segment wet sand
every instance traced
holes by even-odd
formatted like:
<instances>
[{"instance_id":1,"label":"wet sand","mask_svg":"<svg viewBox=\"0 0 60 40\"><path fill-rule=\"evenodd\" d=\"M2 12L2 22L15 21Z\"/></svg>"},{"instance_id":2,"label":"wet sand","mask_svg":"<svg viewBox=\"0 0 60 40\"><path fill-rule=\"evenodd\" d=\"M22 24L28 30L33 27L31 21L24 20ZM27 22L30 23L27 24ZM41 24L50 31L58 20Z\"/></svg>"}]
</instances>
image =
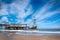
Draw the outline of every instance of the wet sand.
<instances>
[{"instance_id":1,"label":"wet sand","mask_svg":"<svg viewBox=\"0 0 60 40\"><path fill-rule=\"evenodd\" d=\"M41 36L29 35L13 35L13 39L11 40L60 40L60 36Z\"/></svg>"},{"instance_id":2,"label":"wet sand","mask_svg":"<svg viewBox=\"0 0 60 40\"><path fill-rule=\"evenodd\" d=\"M8 40L7 36L3 34L0 34L0 40Z\"/></svg>"},{"instance_id":3,"label":"wet sand","mask_svg":"<svg viewBox=\"0 0 60 40\"><path fill-rule=\"evenodd\" d=\"M12 34L12 39L10 39L4 34L0 34L0 40L60 40L60 36L43 36L31 35L24 35L16 34Z\"/></svg>"}]
</instances>

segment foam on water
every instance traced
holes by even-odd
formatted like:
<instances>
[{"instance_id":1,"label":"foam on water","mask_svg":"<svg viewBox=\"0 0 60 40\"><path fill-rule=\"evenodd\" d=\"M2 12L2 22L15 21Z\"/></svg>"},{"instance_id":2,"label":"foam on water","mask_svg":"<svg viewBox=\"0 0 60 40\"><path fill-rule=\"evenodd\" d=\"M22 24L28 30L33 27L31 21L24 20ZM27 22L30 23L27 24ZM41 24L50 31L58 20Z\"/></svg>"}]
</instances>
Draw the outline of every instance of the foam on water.
<instances>
[{"instance_id":1,"label":"foam on water","mask_svg":"<svg viewBox=\"0 0 60 40\"><path fill-rule=\"evenodd\" d=\"M8 31L13 32L15 32L15 34L22 35L36 35L41 36L45 35L50 36L60 36L60 31L44 31L34 30L0 30L3 34L5 31L10 32Z\"/></svg>"}]
</instances>

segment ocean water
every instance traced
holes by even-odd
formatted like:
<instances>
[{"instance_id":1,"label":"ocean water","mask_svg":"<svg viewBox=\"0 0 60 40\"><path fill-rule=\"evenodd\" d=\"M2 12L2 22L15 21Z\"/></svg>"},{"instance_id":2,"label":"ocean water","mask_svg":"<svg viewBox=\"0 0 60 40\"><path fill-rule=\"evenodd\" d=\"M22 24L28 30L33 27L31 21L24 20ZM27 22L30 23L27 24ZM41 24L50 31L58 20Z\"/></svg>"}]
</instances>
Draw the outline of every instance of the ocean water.
<instances>
[{"instance_id":1,"label":"ocean water","mask_svg":"<svg viewBox=\"0 0 60 40\"><path fill-rule=\"evenodd\" d=\"M60 31L23 31L19 32L20 31L16 32L16 34L20 35L18 34L23 35L32 35L43 36L60 36Z\"/></svg>"},{"instance_id":2,"label":"ocean water","mask_svg":"<svg viewBox=\"0 0 60 40\"><path fill-rule=\"evenodd\" d=\"M45 29L43 30L9 30L11 32L15 32L16 31L15 35L16 34L21 35L31 35L44 36L44 35L47 36L60 36L60 31L57 30L60 30L60 29L55 30L55 29L50 30L52 29ZM5 31L7 30L0 30L0 33L5 34L6 32ZM6 31L8 32L8 30ZM10 35L9 33L8 35Z\"/></svg>"}]
</instances>

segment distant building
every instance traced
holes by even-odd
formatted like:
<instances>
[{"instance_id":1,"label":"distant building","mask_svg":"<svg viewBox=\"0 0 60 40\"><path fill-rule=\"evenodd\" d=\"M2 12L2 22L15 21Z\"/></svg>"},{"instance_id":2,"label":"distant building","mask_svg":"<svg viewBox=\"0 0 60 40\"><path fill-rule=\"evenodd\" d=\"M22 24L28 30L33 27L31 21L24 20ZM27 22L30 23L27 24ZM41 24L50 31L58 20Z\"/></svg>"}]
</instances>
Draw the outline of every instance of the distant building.
<instances>
[{"instance_id":1,"label":"distant building","mask_svg":"<svg viewBox=\"0 0 60 40\"><path fill-rule=\"evenodd\" d=\"M26 30L27 28L27 24L0 24L0 26L5 26L5 29L8 30Z\"/></svg>"},{"instance_id":2,"label":"distant building","mask_svg":"<svg viewBox=\"0 0 60 40\"><path fill-rule=\"evenodd\" d=\"M37 28L35 16L33 20L33 24L34 25L30 26L30 29L36 30Z\"/></svg>"},{"instance_id":3,"label":"distant building","mask_svg":"<svg viewBox=\"0 0 60 40\"><path fill-rule=\"evenodd\" d=\"M31 29L36 30L37 28L37 26L35 25L33 25L28 28Z\"/></svg>"},{"instance_id":4,"label":"distant building","mask_svg":"<svg viewBox=\"0 0 60 40\"><path fill-rule=\"evenodd\" d=\"M27 24L10 24L8 27L7 25L5 29L10 30L26 30L27 28Z\"/></svg>"}]
</instances>

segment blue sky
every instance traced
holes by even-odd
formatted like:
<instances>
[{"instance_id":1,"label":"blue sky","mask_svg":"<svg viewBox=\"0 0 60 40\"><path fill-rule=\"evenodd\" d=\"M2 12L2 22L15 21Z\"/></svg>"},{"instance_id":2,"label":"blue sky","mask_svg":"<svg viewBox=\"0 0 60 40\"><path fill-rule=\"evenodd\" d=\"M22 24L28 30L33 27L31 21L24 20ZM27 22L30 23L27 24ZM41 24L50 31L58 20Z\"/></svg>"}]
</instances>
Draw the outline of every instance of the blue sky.
<instances>
[{"instance_id":1,"label":"blue sky","mask_svg":"<svg viewBox=\"0 0 60 40\"><path fill-rule=\"evenodd\" d=\"M10 24L27 24L28 26L32 26L33 24L33 18L35 15L37 28L42 29L60 29L60 0L0 0L0 23L4 23L8 22Z\"/></svg>"}]
</instances>

